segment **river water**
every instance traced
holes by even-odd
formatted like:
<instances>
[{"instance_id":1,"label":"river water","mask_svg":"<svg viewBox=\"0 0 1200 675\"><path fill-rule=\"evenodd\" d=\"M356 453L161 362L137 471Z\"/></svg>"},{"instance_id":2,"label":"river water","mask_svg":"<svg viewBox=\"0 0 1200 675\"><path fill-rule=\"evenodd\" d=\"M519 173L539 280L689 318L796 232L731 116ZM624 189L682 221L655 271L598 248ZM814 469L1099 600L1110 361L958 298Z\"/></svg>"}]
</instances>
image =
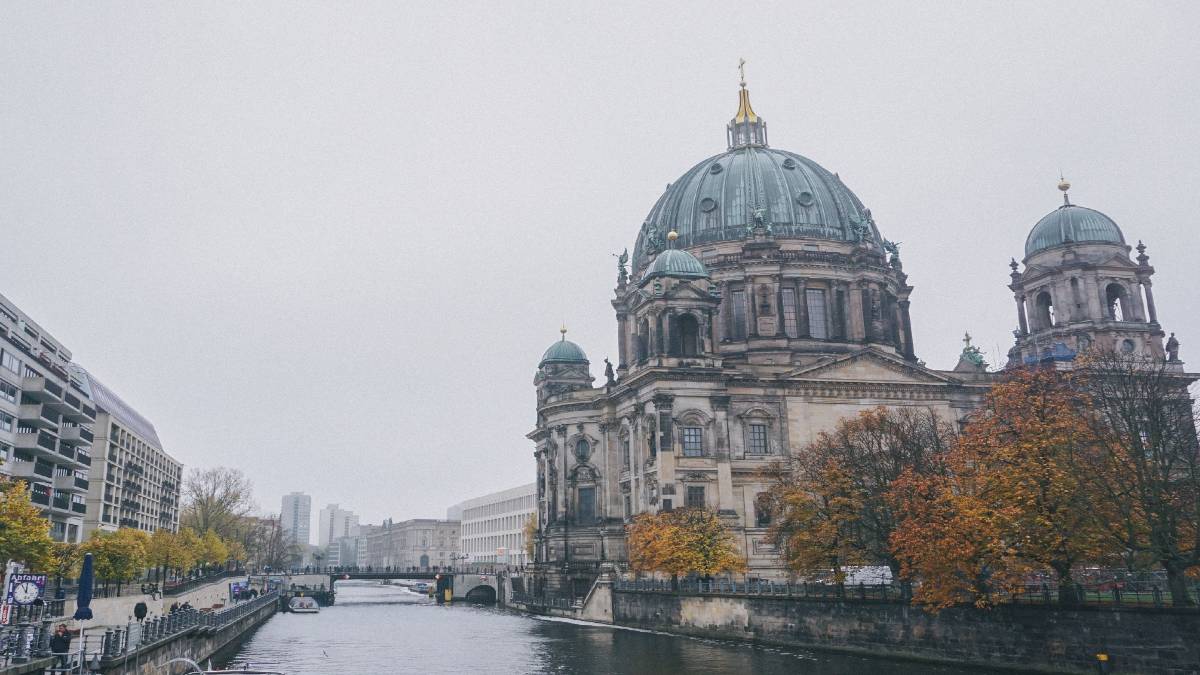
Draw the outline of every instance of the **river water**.
<instances>
[{"instance_id":1,"label":"river water","mask_svg":"<svg viewBox=\"0 0 1200 675\"><path fill-rule=\"evenodd\" d=\"M296 675L349 675L407 673L451 674L606 674L653 675L734 673L762 675L803 673L845 675L868 673L956 675L975 671L812 652L675 636L666 634L529 616L501 609L456 603L452 606L438 606L429 599L398 587L365 582L338 582L337 605L321 609L319 614L277 613L246 640L231 659Z\"/></svg>"}]
</instances>

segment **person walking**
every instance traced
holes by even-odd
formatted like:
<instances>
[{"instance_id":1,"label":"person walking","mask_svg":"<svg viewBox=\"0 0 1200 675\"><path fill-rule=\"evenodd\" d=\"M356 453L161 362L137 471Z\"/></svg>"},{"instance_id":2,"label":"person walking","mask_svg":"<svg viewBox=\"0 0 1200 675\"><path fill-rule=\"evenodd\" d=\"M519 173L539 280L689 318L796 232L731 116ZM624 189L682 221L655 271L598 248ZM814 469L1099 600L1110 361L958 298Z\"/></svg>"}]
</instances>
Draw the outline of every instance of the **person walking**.
<instances>
[{"instance_id":1,"label":"person walking","mask_svg":"<svg viewBox=\"0 0 1200 675\"><path fill-rule=\"evenodd\" d=\"M59 624L56 629L50 640L50 648L53 656L57 657L58 665L60 669L69 669L71 660L70 646L72 637L67 628L67 624Z\"/></svg>"}]
</instances>

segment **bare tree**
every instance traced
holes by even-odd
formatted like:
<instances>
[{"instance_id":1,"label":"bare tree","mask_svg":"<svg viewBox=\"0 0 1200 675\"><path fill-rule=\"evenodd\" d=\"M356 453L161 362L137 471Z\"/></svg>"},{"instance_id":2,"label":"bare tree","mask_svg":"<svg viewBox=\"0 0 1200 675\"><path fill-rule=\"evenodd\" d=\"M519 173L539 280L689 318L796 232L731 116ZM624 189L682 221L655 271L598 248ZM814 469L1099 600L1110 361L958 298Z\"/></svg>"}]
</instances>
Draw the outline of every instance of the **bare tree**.
<instances>
[{"instance_id":1,"label":"bare tree","mask_svg":"<svg viewBox=\"0 0 1200 675\"><path fill-rule=\"evenodd\" d=\"M184 509L181 518L181 524L202 533L210 531L225 539L238 540L240 520L254 509L251 483L241 470L224 467L215 467L207 469L194 468L189 473L183 484Z\"/></svg>"},{"instance_id":2,"label":"bare tree","mask_svg":"<svg viewBox=\"0 0 1200 675\"><path fill-rule=\"evenodd\" d=\"M1174 605L1193 604L1187 590L1186 571L1200 564L1200 451L1197 444L1196 413L1187 388L1196 378L1183 372L1177 363L1139 355L1102 351L1090 353L1081 360L1082 384L1093 403L1095 422L1109 439L1101 466L1080 466L1080 471L1094 481L1102 497L1111 501L1120 519L1109 529L1117 544L1133 555L1139 555L1160 564L1165 572Z\"/></svg>"}]
</instances>

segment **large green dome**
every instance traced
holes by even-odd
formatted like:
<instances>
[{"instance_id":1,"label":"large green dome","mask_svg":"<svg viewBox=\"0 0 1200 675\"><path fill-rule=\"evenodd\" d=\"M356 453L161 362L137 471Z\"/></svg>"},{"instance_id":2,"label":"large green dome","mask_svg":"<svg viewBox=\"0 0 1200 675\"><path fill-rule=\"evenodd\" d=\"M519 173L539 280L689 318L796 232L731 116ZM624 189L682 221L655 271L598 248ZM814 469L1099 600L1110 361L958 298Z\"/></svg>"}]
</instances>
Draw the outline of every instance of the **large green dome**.
<instances>
[{"instance_id":1,"label":"large green dome","mask_svg":"<svg viewBox=\"0 0 1200 675\"><path fill-rule=\"evenodd\" d=\"M665 237L670 230L679 233L675 248L686 249L712 242L745 240L758 215L777 240L791 238L848 241L865 240L881 252L882 240L869 212L838 176L802 155L768 147L765 121L750 108L748 93L743 88L738 113L728 126L728 150L698 163L669 185L652 209L641 228L634 251L633 266L636 271L645 266L648 253L665 248Z\"/></svg>"},{"instance_id":2,"label":"large green dome","mask_svg":"<svg viewBox=\"0 0 1200 675\"><path fill-rule=\"evenodd\" d=\"M1113 220L1102 212L1072 204L1066 203L1038 221L1029 234L1025 246L1026 257L1043 250L1068 243L1085 242L1093 242L1125 244L1122 232Z\"/></svg>"},{"instance_id":3,"label":"large green dome","mask_svg":"<svg viewBox=\"0 0 1200 675\"><path fill-rule=\"evenodd\" d=\"M588 359L584 351L577 344L566 340L564 335L561 340L554 343L545 351L538 367L540 367L548 363L589 363Z\"/></svg>"}]
</instances>

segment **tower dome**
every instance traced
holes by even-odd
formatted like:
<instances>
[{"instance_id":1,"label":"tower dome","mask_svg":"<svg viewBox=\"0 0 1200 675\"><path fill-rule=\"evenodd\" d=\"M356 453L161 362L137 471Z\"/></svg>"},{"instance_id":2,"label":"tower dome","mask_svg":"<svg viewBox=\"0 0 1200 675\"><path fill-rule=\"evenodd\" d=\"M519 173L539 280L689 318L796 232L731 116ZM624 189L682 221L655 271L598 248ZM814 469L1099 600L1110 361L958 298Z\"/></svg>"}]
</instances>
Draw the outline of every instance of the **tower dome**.
<instances>
[{"instance_id":1,"label":"tower dome","mask_svg":"<svg viewBox=\"0 0 1200 675\"><path fill-rule=\"evenodd\" d=\"M864 241L882 253L881 238L869 211L839 177L814 161L795 153L768 147L765 121L752 110L744 82L739 94L739 110L728 126L728 150L698 163L669 185L652 209L641 228L634 251L633 266L636 271L645 267L649 255L665 249L664 235L671 230L678 233L677 249L685 249L704 244L745 239L751 228L759 222L769 228L775 239L817 239L841 241Z\"/></svg>"},{"instance_id":2,"label":"tower dome","mask_svg":"<svg viewBox=\"0 0 1200 675\"><path fill-rule=\"evenodd\" d=\"M688 278L709 278L708 272L702 263L691 254L686 251L675 249L669 249L656 256L643 277L642 283L657 277L666 276Z\"/></svg>"},{"instance_id":3,"label":"tower dome","mask_svg":"<svg viewBox=\"0 0 1200 675\"><path fill-rule=\"evenodd\" d=\"M582 348L575 343L565 339L566 330L563 328L560 341L555 342L545 351L539 364L539 368L550 363L576 363L589 364L588 358Z\"/></svg>"},{"instance_id":4,"label":"tower dome","mask_svg":"<svg viewBox=\"0 0 1200 675\"><path fill-rule=\"evenodd\" d=\"M1086 242L1110 243L1124 245L1125 241L1122 232L1114 221L1106 215L1098 211L1070 203L1067 193L1070 187L1070 182L1062 180L1058 187L1064 194L1064 204L1042 218L1034 226L1026 239L1025 250L1026 257L1043 250L1069 243Z\"/></svg>"}]
</instances>

